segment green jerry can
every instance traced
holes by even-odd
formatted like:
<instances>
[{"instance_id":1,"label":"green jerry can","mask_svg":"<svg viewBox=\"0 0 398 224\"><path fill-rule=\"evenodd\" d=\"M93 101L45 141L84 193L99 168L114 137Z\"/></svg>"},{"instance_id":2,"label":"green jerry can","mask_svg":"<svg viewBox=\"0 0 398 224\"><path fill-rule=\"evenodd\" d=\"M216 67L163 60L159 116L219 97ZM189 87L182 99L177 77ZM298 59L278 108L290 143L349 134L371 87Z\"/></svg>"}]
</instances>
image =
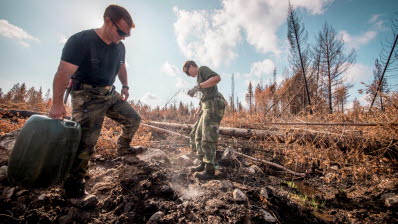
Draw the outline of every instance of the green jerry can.
<instances>
[{"instance_id":1,"label":"green jerry can","mask_svg":"<svg viewBox=\"0 0 398 224\"><path fill-rule=\"evenodd\" d=\"M62 182L66 177L73 163L80 140L81 136L81 131L80 124L73 121L52 119L46 116L40 115L33 115L25 123L16 139L16 141L8 162L8 178L11 184L18 186L33 188L44 188Z\"/></svg>"}]
</instances>

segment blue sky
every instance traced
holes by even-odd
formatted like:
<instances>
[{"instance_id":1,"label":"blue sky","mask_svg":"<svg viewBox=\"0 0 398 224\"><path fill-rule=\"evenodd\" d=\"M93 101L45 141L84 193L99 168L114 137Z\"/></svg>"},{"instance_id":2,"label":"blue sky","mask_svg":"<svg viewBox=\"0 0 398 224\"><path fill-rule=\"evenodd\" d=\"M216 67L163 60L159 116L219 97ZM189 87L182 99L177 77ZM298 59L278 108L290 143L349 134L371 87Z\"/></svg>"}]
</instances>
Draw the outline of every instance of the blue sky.
<instances>
[{"instance_id":1,"label":"blue sky","mask_svg":"<svg viewBox=\"0 0 398 224\"><path fill-rule=\"evenodd\" d=\"M287 1L277 0L226 0L222 1L210 0L141 0L117 1L84 0L53 1L47 0L0 0L0 88L7 93L14 84L24 82L29 86L51 88L53 77L57 68L63 46L68 37L82 30L101 27L103 21L102 14L107 5L114 3L124 6L131 14L136 26L131 36L125 40L127 69L129 74L130 96L135 100L139 99L147 104L163 106L170 97L179 92L175 100L198 103L198 99L192 99L184 93L195 84L195 80L186 76L181 70L182 64L189 59L193 59L200 65L207 65L221 75L222 80L218 87L227 99L231 93L231 73L235 74L235 94L243 101L249 81L268 83L272 78L272 71L276 65L279 81L283 78L282 72L290 68L288 62L288 50L286 18L287 12ZM364 103L364 95L357 95L357 89L363 87L359 82L368 82L372 79L373 64L381 49L381 41L391 37L390 20L394 12L398 10L398 0L291 0L305 25L309 35L309 44L314 43L314 38L326 20L343 37L347 51L354 47L357 52L357 61L344 76L356 85L350 90L351 98L357 97ZM398 82L396 78L388 80L396 90ZM121 86L118 79L115 84L119 90Z\"/></svg>"}]
</instances>

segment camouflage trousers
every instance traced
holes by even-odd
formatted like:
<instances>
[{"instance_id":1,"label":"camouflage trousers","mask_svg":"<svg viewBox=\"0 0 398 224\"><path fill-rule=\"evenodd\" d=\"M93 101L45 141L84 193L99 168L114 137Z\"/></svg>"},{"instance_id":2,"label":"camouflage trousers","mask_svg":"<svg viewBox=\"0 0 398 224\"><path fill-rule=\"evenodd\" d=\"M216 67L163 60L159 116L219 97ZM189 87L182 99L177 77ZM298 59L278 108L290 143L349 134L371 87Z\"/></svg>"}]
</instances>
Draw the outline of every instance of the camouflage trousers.
<instances>
[{"instance_id":1,"label":"camouflage trousers","mask_svg":"<svg viewBox=\"0 0 398 224\"><path fill-rule=\"evenodd\" d=\"M195 142L196 133L198 126L200 122L200 118L201 114L198 119L196 121L190 133L190 143L192 152L196 153L197 152L196 147L196 140Z\"/></svg>"},{"instance_id":2,"label":"camouflage trousers","mask_svg":"<svg viewBox=\"0 0 398 224\"><path fill-rule=\"evenodd\" d=\"M105 116L106 116L123 125L122 133L118 140L119 144L122 142L127 145L124 147L129 147L131 141L141 122L141 117L131 106L128 102L121 100L121 95L113 90L108 90L104 88L99 87L95 88L85 88L81 90L74 90L71 92L72 100L72 119L81 124L82 134L81 139L73 165L69 174L68 179L73 179L78 180L83 178L87 171L89 161L94 151L94 146L96 145L102 126Z\"/></svg>"},{"instance_id":3,"label":"camouflage trousers","mask_svg":"<svg viewBox=\"0 0 398 224\"><path fill-rule=\"evenodd\" d=\"M215 165L216 151L218 140L219 130L220 124L225 112L225 100L221 98L217 98L205 101L201 103L202 111L201 115L195 124L193 129L191 133L191 139L194 137L195 141L195 145L193 144L193 140L191 140L191 145L193 151L197 153L199 160L207 164Z\"/></svg>"}]
</instances>

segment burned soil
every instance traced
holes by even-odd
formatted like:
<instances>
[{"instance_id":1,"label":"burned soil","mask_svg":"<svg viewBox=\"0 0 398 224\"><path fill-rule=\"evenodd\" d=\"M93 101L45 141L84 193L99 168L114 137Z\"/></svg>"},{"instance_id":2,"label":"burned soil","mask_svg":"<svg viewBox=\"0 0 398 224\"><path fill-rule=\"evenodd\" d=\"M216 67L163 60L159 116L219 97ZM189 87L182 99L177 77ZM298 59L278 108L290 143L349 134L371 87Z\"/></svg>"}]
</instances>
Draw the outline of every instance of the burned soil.
<instances>
[{"instance_id":1,"label":"burned soil","mask_svg":"<svg viewBox=\"0 0 398 224\"><path fill-rule=\"evenodd\" d=\"M398 210L395 200L398 194L398 176L387 176L377 185L357 185L354 180L341 184L325 181L325 176L332 178L341 167L331 167L327 170L319 170L315 165L312 170L308 170L305 178L297 178L270 166L236 156L220 158L222 154L231 144L223 138L218 151L219 165L215 180L199 181L193 178L190 168L198 163L189 155L186 141L154 133L150 147L144 152L136 156L128 155L121 157L116 156L115 149L98 150L92 158L89 171L86 177L88 191L98 197L98 201L86 200L66 200L62 195L62 187L56 186L46 189L27 189L11 186L6 177L7 160L18 132L13 132L0 137L0 173L0 223L180 223L398 223ZM243 144L238 149L250 155L250 149ZM278 156L273 156L273 162L282 162ZM267 152L263 155L267 158Z\"/></svg>"}]
</instances>

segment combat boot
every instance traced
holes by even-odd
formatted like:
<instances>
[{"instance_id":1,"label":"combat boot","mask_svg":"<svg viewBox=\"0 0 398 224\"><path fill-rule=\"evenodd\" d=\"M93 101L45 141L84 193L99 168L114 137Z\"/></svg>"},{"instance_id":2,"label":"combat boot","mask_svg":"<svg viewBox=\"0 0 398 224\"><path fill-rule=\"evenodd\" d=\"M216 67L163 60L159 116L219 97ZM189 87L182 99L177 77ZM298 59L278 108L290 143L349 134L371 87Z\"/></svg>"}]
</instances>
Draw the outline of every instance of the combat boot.
<instances>
[{"instance_id":1,"label":"combat boot","mask_svg":"<svg viewBox=\"0 0 398 224\"><path fill-rule=\"evenodd\" d=\"M131 140L120 137L118 140L117 145L117 153L119 156L123 156L128 154L135 155L145 152L148 149L145 147L141 146L131 147L130 144Z\"/></svg>"},{"instance_id":2,"label":"combat boot","mask_svg":"<svg viewBox=\"0 0 398 224\"><path fill-rule=\"evenodd\" d=\"M205 170L201 172L196 172L194 173L194 177L200 180L207 180L214 179L215 177L215 169L214 165L210 164L206 164L205 166Z\"/></svg>"},{"instance_id":3,"label":"combat boot","mask_svg":"<svg viewBox=\"0 0 398 224\"><path fill-rule=\"evenodd\" d=\"M137 146L133 147L121 147L117 149L117 153L119 156L130 155L137 155L142 153L148 150L146 149L148 148L141 146Z\"/></svg>"},{"instance_id":4,"label":"combat boot","mask_svg":"<svg viewBox=\"0 0 398 224\"><path fill-rule=\"evenodd\" d=\"M205 170L205 163L201 162L198 166L191 168L191 172L201 172Z\"/></svg>"},{"instance_id":5,"label":"combat boot","mask_svg":"<svg viewBox=\"0 0 398 224\"><path fill-rule=\"evenodd\" d=\"M63 183L64 192L64 196L67 198L82 198L87 196L88 195L89 195L87 191L85 189L85 182L84 178L79 179L71 177L68 177Z\"/></svg>"}]
</instances>

